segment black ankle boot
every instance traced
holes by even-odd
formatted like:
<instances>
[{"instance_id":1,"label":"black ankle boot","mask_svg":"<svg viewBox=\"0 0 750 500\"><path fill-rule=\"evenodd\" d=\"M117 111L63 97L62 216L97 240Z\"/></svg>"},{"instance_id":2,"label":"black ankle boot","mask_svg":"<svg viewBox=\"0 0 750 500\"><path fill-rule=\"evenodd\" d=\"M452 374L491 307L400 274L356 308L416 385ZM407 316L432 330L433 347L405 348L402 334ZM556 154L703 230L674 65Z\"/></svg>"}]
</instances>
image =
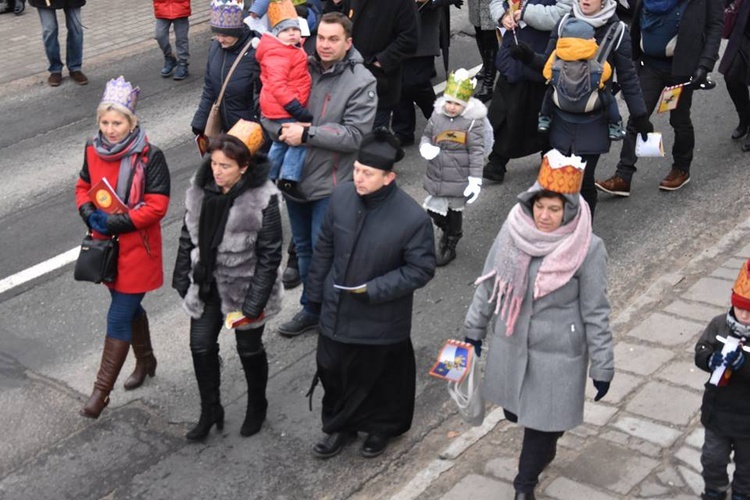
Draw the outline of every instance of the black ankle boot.
<instances>
[{"instance_id":1,"label":"black ankle boot","mask_svg":"<svg viewBox=\"0 0 750 500\"><path fill-rule=\"evenodd\" d=\"M224 410L220 402L220 366L218 350L205 353L192 353L195 373L201 400L201 414L198 424L186 434L186 438L191 441L202 440L209 434L211 427L215 424L218 430L222 430L224 425Z\"/></svg>"},{"instance_id":2,"label":"black ankle boot","mask_svg":"<svg viewBox=\"0 0 750 500\"><path fill-rule=\"evenodd\" d=\"M268 404L266 397L266 391L268 376L268 365L266 352L264 350L260 353L249 356L240 356L248 388L248 399L245 419L242 425L240 433L243 437L249 437L259 432L266 417Z\"/></svg>"},{"instance_id":3,"label":"black ankle boot","mask_svg":"<svg viewBox=\"0 0 750 500\"><path fill-rule=\"evenodd\" d=\"M731 137L732 140L738 140L746 136L750 128L750 121L740 121L739 125L733 130Z\"/></svg>"}]
</instances>

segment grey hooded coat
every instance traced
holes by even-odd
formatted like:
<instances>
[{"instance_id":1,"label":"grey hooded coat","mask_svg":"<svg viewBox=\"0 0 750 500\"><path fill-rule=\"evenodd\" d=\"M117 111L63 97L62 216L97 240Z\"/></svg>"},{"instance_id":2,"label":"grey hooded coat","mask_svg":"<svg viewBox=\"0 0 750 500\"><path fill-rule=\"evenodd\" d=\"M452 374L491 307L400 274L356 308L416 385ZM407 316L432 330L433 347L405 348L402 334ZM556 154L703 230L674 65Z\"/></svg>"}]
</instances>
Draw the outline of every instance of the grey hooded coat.
<instances>
[{"instance_id":1,"label":"grey hooded coat","mask_svg":"<svg viewBox=\"0 0 750 500\"><path fill-rule=\"evenodd\" d=\"M482 389L485 399L517 415L519 425L537 430L551 432L570 430L582 423L587 368L590 379L609 382L614 376L613 342L609 322L610 308L606 292L607 279L606 274L607 253L601 239L592 234L591 244L584 262L569 281L560 288L537 300L533 299L534 282L543 258L532 258L529 269L528 286L513 334L506 337L504 320L497 316L488 352ZM464 323L465 337L478 340L484 339L496 304L489 302L494 280L490 278L481 283L476 290ZM496 238L485 263L483 275L492 271L499 245Z\"/></svg>"}]
</instances>

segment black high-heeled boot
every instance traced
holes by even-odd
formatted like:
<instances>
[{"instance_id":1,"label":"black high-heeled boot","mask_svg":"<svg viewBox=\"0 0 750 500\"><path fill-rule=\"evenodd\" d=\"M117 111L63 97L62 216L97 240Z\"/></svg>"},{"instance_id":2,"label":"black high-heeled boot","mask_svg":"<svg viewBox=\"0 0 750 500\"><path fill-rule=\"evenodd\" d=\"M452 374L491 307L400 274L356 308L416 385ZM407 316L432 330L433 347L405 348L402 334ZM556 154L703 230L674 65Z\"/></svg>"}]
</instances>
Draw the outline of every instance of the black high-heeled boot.
<instances>
[{"instance_id":1,"label":"black high-heeled boot","mask_svg":"<svg viewBox=\"0 0 750 500\"><path fill-rule=\"evenodd\" d=\"M247 403L246 416L239 433L246 438L259 432L266 417L268 404L266 397L266 391L268 376L268 364L266 351L264 350L259 353L248 356L240 356L248 388L248 399Z\"/></svg>"},{"instance_id":2,"label":"black high-heeled boot","mask_svg":"<svg viewBox=\"0 0 750 500\"><path fill-rule=\"evenodd\" d=\"M223 430L224 422L224 410L220 402L220 364L217 350L205 353L193 353L192 357L201 400L201 413L198 424L186 434L186 438L191 441L203 440L209 433L214 423L218 430Z\"/></svg>"}]
</instances>

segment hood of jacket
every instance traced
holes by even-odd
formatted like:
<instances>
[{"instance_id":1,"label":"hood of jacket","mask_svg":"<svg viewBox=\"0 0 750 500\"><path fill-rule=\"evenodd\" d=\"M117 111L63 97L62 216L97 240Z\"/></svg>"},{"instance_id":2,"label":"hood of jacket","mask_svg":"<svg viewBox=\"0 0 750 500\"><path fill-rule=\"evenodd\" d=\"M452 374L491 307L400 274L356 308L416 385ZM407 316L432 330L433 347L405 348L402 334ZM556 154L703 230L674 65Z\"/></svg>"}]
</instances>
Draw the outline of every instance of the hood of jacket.
<instances>
[{"instance_id":1,"label":"hood of jacket","mask_svg":"<svg viewBox=\"0 0 750 500\"><path fill-rule=\"evenodd\" d=\"M488 111L486 106L478 99L471 97L460 116L469 120L483 120L487 115ZM446 99L444 95L436 99L434 106L435 111L439 114L448 116L445 112L445 107Z\"/></svg>"},{"instance_id":2,"label":"hood of jacket","mask_svg":"<svg viewBox=\"0 0 750 500\"><path fill-rule=\"evenodd\" d=\"M556 49L556 54L559 59L566 61L575 61L590 60L595 56L598 49L598 45L594 39L567 38L558 38Z\"/></svg>"}]
</instances>

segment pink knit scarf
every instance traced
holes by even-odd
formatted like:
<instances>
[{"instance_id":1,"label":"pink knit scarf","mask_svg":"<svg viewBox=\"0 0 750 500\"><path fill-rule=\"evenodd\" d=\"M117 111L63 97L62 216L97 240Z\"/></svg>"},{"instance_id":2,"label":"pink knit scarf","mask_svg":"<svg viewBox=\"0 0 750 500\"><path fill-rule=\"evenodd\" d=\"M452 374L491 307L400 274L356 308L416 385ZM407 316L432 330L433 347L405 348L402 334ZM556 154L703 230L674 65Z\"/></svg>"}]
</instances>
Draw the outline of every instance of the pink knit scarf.
<instances>
[{"instance_id":1,"label":"pink knit scarf","mask_svg":"<svg viewBox=\"0 0 750 500\"><path fill-rule=\"evenodd\" d=\"M588 251L592 235L590 210L587 203L581 198L578 212L573 220L552 232L544 232L537 229L533 219L526 214L519 203L512 208L497 238L495 245L495 262L493 270L475 280L476 285L494 276L495 278L493 289L489 302L496 301L495 314L499 314L506 324L506 335L512 335L527 289L530 260L534 257L544 257L535 279L533 298L538 299L558 289L568 282L584 261Z\"/></svg>"}]
</instances>

